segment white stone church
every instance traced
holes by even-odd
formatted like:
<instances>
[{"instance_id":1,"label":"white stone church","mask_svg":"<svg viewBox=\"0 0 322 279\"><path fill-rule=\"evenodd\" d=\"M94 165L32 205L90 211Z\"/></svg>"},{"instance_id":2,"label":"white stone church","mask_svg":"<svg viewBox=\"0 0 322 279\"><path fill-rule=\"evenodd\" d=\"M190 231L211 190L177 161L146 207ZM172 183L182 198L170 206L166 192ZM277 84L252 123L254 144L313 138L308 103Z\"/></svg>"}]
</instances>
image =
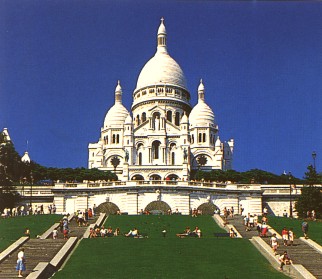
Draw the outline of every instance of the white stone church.
<instances>
[{"instance_id":1,"label":"white stone church","mask_svg":"<svg viewBox=\"0 0 322 279\"><path fill-rule=\"evenodd\" d=\"M119 81L116 87L115 92L115 103L106 114L100 137L97 143L90 143L88 147L89 155L88 167L114 171L118 176L118 180L190 180L190 174L192 170L210 170L217 169L226 170L232 168L232 164L234 143L233 138L223 143L219 137L218 128L213 110L206 103L206 92L202 79L198 88L198 103L193 107L190 103L191 95L187 87L185 76L180 66L169 54L167 48L167 34L163 18L157 32L157 49L155 54L145 65L139 75L133 95L133 102L130 112L122 103L122 88Z\"/></svg>"}]
</instances>

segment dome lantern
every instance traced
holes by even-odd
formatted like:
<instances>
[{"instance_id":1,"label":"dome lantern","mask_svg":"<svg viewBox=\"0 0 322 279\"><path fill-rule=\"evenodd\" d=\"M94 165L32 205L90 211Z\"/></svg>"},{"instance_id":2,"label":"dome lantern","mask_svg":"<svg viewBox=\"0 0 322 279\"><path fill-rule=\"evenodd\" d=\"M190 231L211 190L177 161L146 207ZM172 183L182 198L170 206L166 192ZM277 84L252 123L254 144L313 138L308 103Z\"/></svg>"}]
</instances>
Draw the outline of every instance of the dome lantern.
<instances>
[{"instance_id":1,"label":"dome lantern","mask_svg":"<svg viewBox=\"0 0 322 279\"><path fill-rule=\"evenodd\" d=\"M166 39L167 35L164 23L164 18L161 18L161 23L158 29L157 38L157 50L163 52L167 53L166 43Z\"/></svg>"},{"instance_id":2,"label":"dome lantern","mask_svg":"<svg viewBox=\"0 0 322 279\"><path fill-rule=\"evenodd\" d=\"M200 100L204 101L205 100L204 95L205 87L204 87L202 79L201 78L200 83L198 87L198 101Z\"/></svg>"},{"instance_id":3,"label":"dome lantern","mask_svg":"<svg viewBox=\"0 0 322 279\"><path fill-rule=\"evenodd\" d=\"M115 90L115 103L122 103L122 90L119 79L118 82L118 83Z\"/></svg>"}]
</instances>

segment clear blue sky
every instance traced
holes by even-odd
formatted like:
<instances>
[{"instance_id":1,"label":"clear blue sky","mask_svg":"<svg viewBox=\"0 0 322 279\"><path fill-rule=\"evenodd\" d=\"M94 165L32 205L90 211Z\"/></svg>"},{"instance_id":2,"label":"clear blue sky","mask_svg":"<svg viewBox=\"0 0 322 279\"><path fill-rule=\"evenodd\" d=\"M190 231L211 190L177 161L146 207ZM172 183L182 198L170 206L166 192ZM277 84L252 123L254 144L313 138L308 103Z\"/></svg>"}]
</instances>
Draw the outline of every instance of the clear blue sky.
<instances>
[{"instance_id":1,"label":"clear blue sky","mask_svg":"<svg viewBox=\"0 0 322 279\"><path fill-rule=\"evenodd\" d=\"M312 163L312 150L317 152L316 164L319 172L322 168L322 2L312 1L295 2L225 1L67 1L33 1L1 0L0 5L0 129L7 128L18 152L22 155L26 148L26 140L29 142L28 150L33 161L48 167L87 167L88 143L97 142L106 112L114 104L114 92L118 78L122 82L124 104L129 110L139 71L154 54L156 47L156 33L162 16L164 17L168 35L168 51L184 70L192 98L192 105L196 105L199 80L203 78L206 90L206 102L213 108L219 127L221 140L235 139L234 169L241 171L257 168L280 174L284 171L290 171L298 177L303 177L307 165Z\"/></svg>"}]
</instances>

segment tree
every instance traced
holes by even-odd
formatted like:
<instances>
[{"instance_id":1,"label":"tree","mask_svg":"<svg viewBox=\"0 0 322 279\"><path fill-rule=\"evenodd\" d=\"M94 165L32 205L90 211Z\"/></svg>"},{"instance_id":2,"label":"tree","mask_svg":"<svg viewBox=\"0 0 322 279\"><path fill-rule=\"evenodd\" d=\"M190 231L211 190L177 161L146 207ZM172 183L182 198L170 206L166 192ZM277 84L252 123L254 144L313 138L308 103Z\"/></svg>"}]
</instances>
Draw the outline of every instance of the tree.
<instances>
[{"instance_id":1,"label":"tree","mask_svg":"<svg viewBox=\"0 0 322 279\"><path fill-rule=\"evenodd\" d=\"M311 165L310 164L307 168L307 172L305 172L305 177L304 177L306 184L311 186L315 185L320 184L322 183L322 176L317 173L315 168Z\"/></svg>"},{"instance_id":2,"label":"tree","mask_svg":"<svg viewBox=\"0 0 322 279\"><path fill-rule=\"evenodd\" d=\"M300 217L306 218L306 212L309 211L315 210L316 212L317 217L321 217L322 215L322 191L321 187L311 186L307 186L302 188L302 192L301 195L296 203L295 207Z\"/></svg>"},{"instance_id":3,"label":"tree","mask_svg":"<svg viewBox=\"0 0 322 279\"><path fill-rule=\"evenodd\" d=\"M306 217L306 212L309 211L315 210L318 217L322 215L322 187L313 185L321 184L321 177L316 171L312 165L307 166L307 172L305 172L305 177L304 177L306 185L302 189L301 195L296 203L296 209L301 217Z\"/></svg>"},{"instance_id":4,"label":"tree","mask_svg":"<svg viewBox=\"0 0 322 279\"><path fill-rule=\"evenodd\" d=\"M0 133L0 211L2 212L4 208L8 207L12 208L17 200L18 200L18 196L14 186L13 187L13 182L19 180L21 175L22 167L20 157L15 150L13 145L11 141L7 139L3 133Z\"/></svg>"}]
</instances>

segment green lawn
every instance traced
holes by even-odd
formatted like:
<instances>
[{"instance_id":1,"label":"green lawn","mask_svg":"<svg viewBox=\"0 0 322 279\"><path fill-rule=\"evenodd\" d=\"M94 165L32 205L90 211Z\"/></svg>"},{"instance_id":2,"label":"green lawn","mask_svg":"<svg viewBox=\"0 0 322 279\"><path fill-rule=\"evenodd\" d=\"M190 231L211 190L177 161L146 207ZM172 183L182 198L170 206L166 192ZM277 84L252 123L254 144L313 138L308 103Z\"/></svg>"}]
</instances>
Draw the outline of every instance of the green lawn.
<instances>
[{"instance_id":1,"label":"green lawn","mask_svg":"<svg viewBox=\"0 0 322 279\"><path fill-rule=\"evenodd\" d=\"M43 233L50 227L55 223L56 223L61 219L62 215L34 215L30 216L19 216L12 218L0 219L0 252L2 251L14 242L24 235L25 228L28 227L30 230L31 238L35 238L35 236Z\"/></svg>"},{"instance_id":2,"label":"green lawn","mask_svg":"<svg viewBox=\"0 0 322 279\"><path fill-rule=\"evenodd\" d=\"M196 218L188 216L110 216L104 226L120 227L122 233L128 232L134 225L142 232L148 234L149 238L135 239L122 236L110 238L83 239L64 268L54 275L54 279L65 278L182 278L287 278L281 273L272 268L268 262L247 239L214 238L213 233L222 231L210 216L203 216ZM192 228L198 224L203 233L203 238L177 238L175 234L182 231L187 225ZM167 229L167 236L163 237L161 231Z\"/></svg>"},{"instance_id":3,"label":"green lawn","mask_svg":"<svg viewBox=\"0 0 322 279\"><path fill-rule=\"evenodd\" d=\"M273 227L275 230L281 234L283 227L289 228L293 228L296 238L303 236L303 232L301 230L301 225L303 221L304 220L297 219L293 219L282 217L268 216L269 221L269 225ZM308 221L309 225L309 238L315 241L321 245L322 245L322 223L319 219L319 221Z\"/></svg>"}]
</instances>

